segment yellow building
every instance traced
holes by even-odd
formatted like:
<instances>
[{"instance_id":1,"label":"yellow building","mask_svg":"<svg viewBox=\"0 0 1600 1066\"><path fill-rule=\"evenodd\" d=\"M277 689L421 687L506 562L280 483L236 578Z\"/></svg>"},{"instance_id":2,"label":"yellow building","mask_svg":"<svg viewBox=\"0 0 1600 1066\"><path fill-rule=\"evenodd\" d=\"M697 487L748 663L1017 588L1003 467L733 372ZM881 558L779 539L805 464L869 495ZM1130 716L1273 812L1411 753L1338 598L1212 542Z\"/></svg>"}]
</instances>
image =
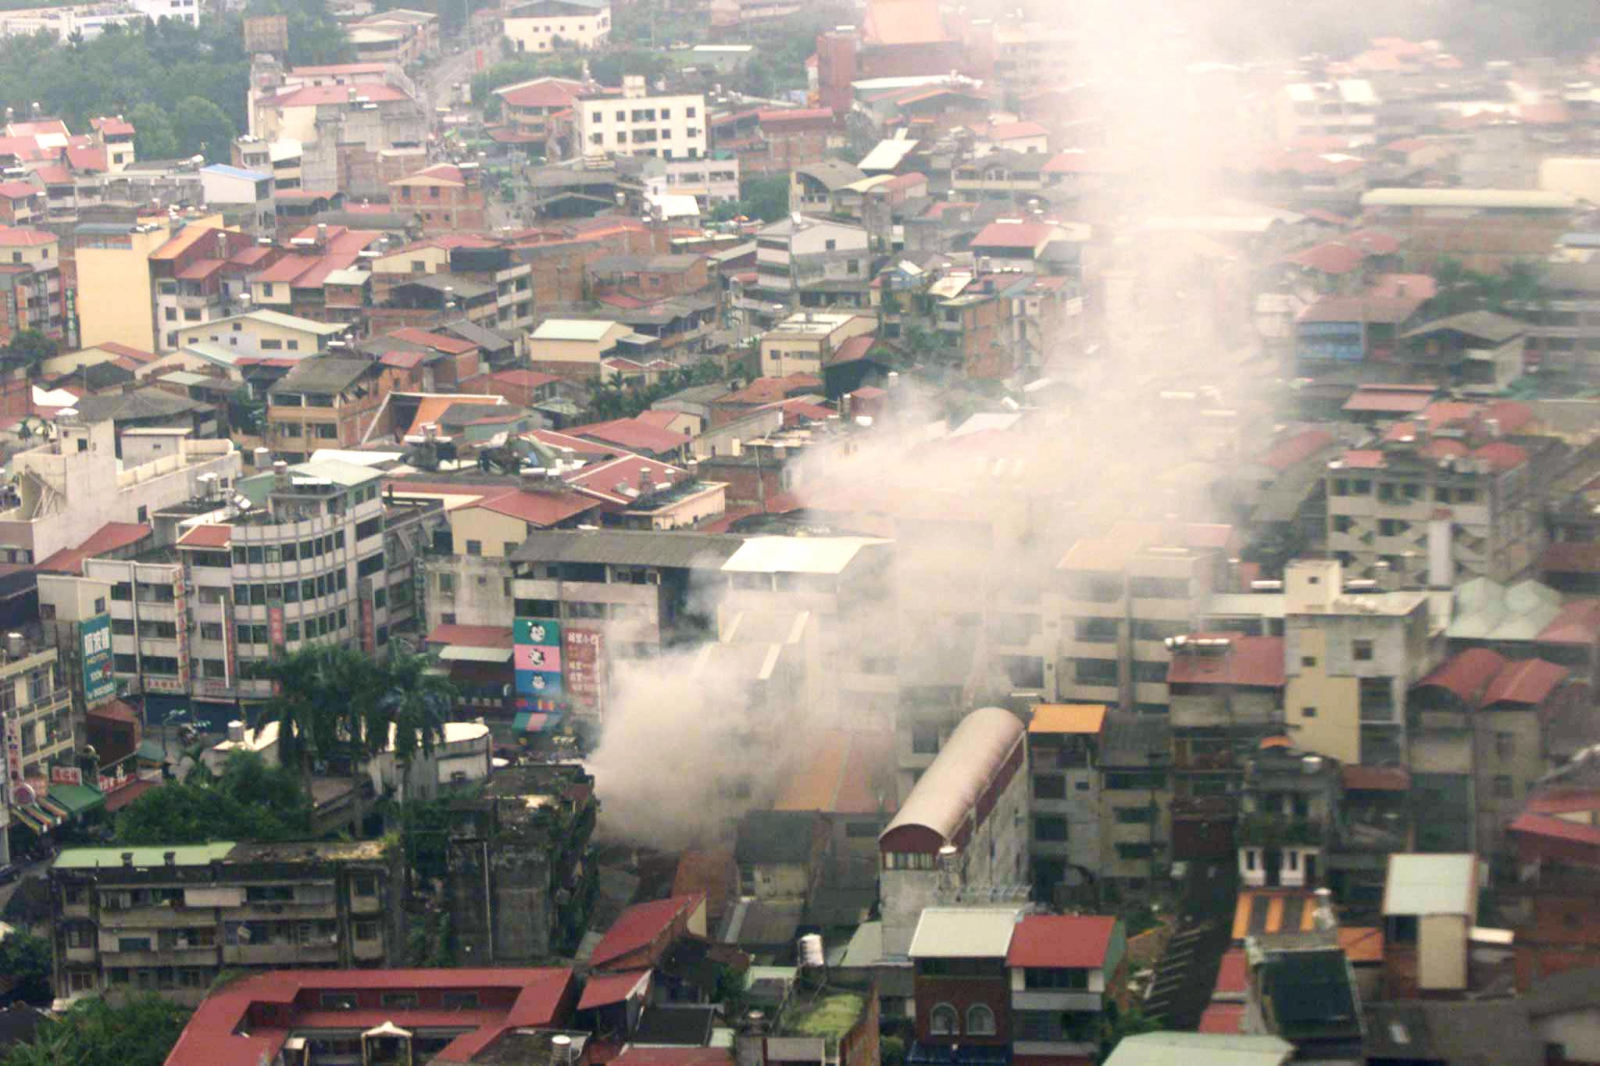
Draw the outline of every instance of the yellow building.
<instances>
[{"instance_id":1,"label":"yellow building","mask_svg":"<svg viewBox=\"0 0 1600 1066\"><path fill-rule=\"evenodd\" d=\"M131 224L96 223L78 226L75 256L78 288L79 342L87 349L106 342L123 344L146 352L157 348L149 256L185 227L221 228L224 222L220 214L176 219L150 218Z\"/></svg>"},{"instance_id":2,"label":"yellow building","mask_svg":"<svg viewBox=\"0 0 1600 1066\"><path fill-rule=\"evenodd\" d=\"M529 354L533 367L549 372L587 379L599 379L601 359L615 353L618 340L631 332L627 326L607 320L547 319L529 336Z\"/></svg>"},{"instance_id":3,"label":"yellow building","mask_svg":"<svg viewBox=\"0 0 1600 1066\"><path fill-rule=\"evenodd\" d=\"M878 324L876 317L834 312L804 311L790 316L761 338L760 347L761 375L769 377L784 377L794 374L821 375L823 368L842 344L850 338L875 333Z\"/></svg>"}]
</instances>

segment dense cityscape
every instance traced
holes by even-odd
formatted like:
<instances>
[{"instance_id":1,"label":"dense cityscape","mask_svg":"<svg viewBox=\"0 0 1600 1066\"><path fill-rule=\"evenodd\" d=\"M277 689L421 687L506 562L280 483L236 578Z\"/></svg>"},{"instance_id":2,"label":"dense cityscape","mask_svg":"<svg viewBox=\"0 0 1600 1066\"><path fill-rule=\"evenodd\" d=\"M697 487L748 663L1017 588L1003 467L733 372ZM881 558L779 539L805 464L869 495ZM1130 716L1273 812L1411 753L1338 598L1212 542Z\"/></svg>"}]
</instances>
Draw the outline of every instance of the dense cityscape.
<instances>
[{"instance_id":1,"label":"dense cityscape","mask_svg":"<svg viewBox=\"0 0 1600 1066\"><path fill-rule=\"evenodd\" d=\"M1481 1066L1600 1064L1600 21L1586 0L1399 0L1373 9L1139 0L357 0L0 0L0 735L0 1066L1282 1066L1291 1063Z\"/></svg>"}]
</instances>

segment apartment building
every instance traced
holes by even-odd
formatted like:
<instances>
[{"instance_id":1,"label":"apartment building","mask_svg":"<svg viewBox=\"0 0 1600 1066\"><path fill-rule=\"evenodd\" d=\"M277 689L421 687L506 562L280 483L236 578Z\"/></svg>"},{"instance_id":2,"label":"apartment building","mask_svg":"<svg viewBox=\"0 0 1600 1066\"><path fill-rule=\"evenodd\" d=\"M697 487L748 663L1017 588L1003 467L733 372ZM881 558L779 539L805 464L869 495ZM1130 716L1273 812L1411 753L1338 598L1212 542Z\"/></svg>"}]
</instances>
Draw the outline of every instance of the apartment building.
<instances>
[{"instance_id":1,"label":"apartment building","mask_svg":"<svg viewBox=\"0 0 1600 1066\"><path fill-rule=\"evenodd\" d=\"M1421 592L1347 593L1339 560L1298 559L1290 562L1284 576L1286 600L1284 654L1285 673L1284 722L1296 748L1365 766L1401 764L1406 756L1407 691L1430 670L1443 654L1443 636L1431 622L1427 594Z\"/></svg>"},{"instance_id":2,"label":"apartment building","mask_svg":"<svg viewBox=\"0 0 1600 1066\"><path fill-rule=\"evenodd\" d=\"M1014 928L1006 958L1010 990L1011 1036L1015 1066L1078 1066L1096 1061L1101 1026L1110 1012L1128 1007L1126 980L1129 967L1126 930L1120 918L1089 914L1061 915L1024 914Z\"/></svg>"},{"instance_id":3,"label":"apartment building","mask_svg":"<svg viewBox=\"0 0 1600 1066\"><path fill-rule=\"evenodd\" d=\"M484 326L498 330L532 330L534 322L532 265L519 259L509 245L493 238L458 234L441 234L405 245L370 259L376 298L383 299L394 286L403 282L440 274L450 275L451 283L457 278L492 288L495 294L495 314Z\"/></svg>"},{"instance_id":4,"label":"apartment building","mask_svg":"<svg viewBox=\"0 0 1600 1066\"><path fill-rule=\"evenodd\" d=\"M60 852L49 873L56 995L67 1000L96 994L115 1002L137 993L152 992L186 1007L198 1006L223 972L265 972L285 969L372 968L393 965L405 957L403 874L398 850L375 842L256 844L221 842L193 845L73 848Z\"/></svg>"},{"instance_id":5,"label":"apartment building","mask_svg":"<svg viewBox=\"0 0 1600 1066\"><path fill-rule=\"evenodd\" d=\"M791 315L761 336L759 351L760 377L781 378L797 373L820 377L824 367L831 362L845 341L853 337L873 335L879 323L874 316L806 310Z\"/></svg>"},{"instance_id":6,"label":"apartment building","mask_svg":"<svg viewBox=\"0 0 1600 1066\"><path fill-rule=\"evenodd\" d=\"M6 825L15 820L41 833L62 820L61 808L39 807L39 799L47 795L53 765L74 766L75 738L71 688L65 680L58 650L24 633L7 634L4 648L0 648L0 725L3 729L6 764L4 794L0 801ZM9 840L0 839L0 862L9 862Z\"/></svg>"},{"instance_id":7,"label":"apartment building","mask_svg":"<svg viewBox=\"0 0 1600 1066\"><path fill-rule=\"evenodd\" d=\"M9 562L40 562L62 549L76 547L90 533L112 522L145 523L153 513L201 495L202 477L211 474L217 484L231 484L241 471L241 458L230 441L178 439L174 453L137 463L117 459L118 441L112 420L87 423L57 416L58 438L40 447L13 455L9 465L16 475L19 504L0 513L0 557Z\"/></svg>"},{"instance_id":8,"label":"apartment building","mask_svg":"<svg viewBox=\"0 0 1600 1066\"><path fill-rule=\"evenodd\" d=\"M148 258L149 287L153 297L150 312L159 352L171 351L193 339L201 326L218 323L245 310L241 303L243 263L237 258L255 250L255 240L247 233L200 225L189 225L151 252Z\"/></svg>"},{"instance_id":9,"label":"apartment building","mask_svg":"<svg viewBox=\"0 0 1600 1066\"><path fill-rule=\"evenodd\" d=\"M397 372L366 358L324 356L300 362L268 390L265 443L284 462L301 463L320 448L350 448L362 442L384 402Z\"/></svg>"},{"instance_id":10,"label":"apartment building","mask_svg":"<svg viewBox=\"0 0 1600 1066\"><path fill-rule=\"evenodd\" d=\"M606 0L536 0L510 8L502 20L502 33L518 53L547 52L565 47L588 50L604 45L609 38L611 27L611 4Z\"/></svg>"},{"instance_id":11,"label":"apartment building","mask_svg":"<svg viewBox=\"0 0 1600 1066\"><path fill-rule=\"evenodd\" d=\"M1172 728L1167 716L1109 712L1103 727L1099 762L1100 828L1099 892L1102 905L1150 891L1168 872L1173 827L1171 770Z\"/></svg>"},{"instance_id":12,"label":"apartment building","mask_svg":"<svg viewBox=\"0 0 1600 1066\"><path fill-rule=\"evenodd\" d=\"M1218 525L1163 525L1159 523L1121 522L1104 537L1080 538L1060 562L1059 613L1062 627L1058 684L1061 699L1100 703L1144 713L1164 713L1170 701L1167 680L1171 654L1165 640L1188 633L1221 580L1236 537L1231 527Z\"/></svg>"},{"instance_id":13,"label":"apartment building","mask_svg":"<svg viewBox=\"0 0 1600 1066\"><path fill-rule=\"evenodd\" d=\"M1091 883L1101 865L1099 752L1107 713L1104 705L1078 704L1039 704L1033 708L1027 735L1031 815L1030 852L1035 898L1060 906L1076 890Z\"/></svg>"},{"instance_id":14,"label":"apartment building","mask_svg":"<svg viewBox=\"0 0 1600 1066\"><path fill-rule=\"evenodd\" d=\"M152 321L155 289L149 266L150 256L186 227L192 224L203 229L221 229L223 222L221 214L184 215L141 218L132 223L82 223L74 228L75 246L74 257L78 290L84 297L77 309L81 333L78 342L86 348L111 341L144 351L158 350L156 329Z\"/></svg>"},{"instance_id":15,"label":"apartment building","mask_svg":"<svg viewBox=\"0 0 1600 1066\"><path fill-rule=\"evenodd\" d=\"M709 118L703 94L650 96L643 75L625 75L622 96L586 95L576 104L579 140L584 155L646 155L668 160L698 159L707 155Z\"/></svg>"},{"instance_id":16,"label":"apartment building","mask_svg":"<svg viewBox=\"0 0 1600 1066\"><path fill-rule=\"evenodd\" d=\"M38 331L66 345L76 345L76 296L63 281L58 236L38 230L0 226L0 298L4 307L4 320L0 322L0 342L24 330Z\"/></svg>"},{"instance_id":17,"label":"apartment building","mask_svg":"<svg viewBox=\"0 0 1600 1066\"><path fill-rule=\"evenodd\" d=\"M1458 428L1431 428L1426 410L1418 422L1401 422L1390 428L1378 448L1352 449L1330 463L1325 479L1327 503L1327 547L1361 578L1385 577L1405 587L1447 587L1480 575L1503 583L1517 578L1536 563L1546 544L1533 454L1526 445L1499 438L1493 419Z\"/></svg>"},{"instance_id":18,"label":"apartment building","mask_svg":"<svg viewBox=\"0 0 1600 1066\"><path fill-rule=\"evenodd\" d=\"M391 202L401 210L413 210L421 217L424 234L449 233L488 228L480 169L474 164L439 163L388 183Z\"/></svg>"},{"instance_id":19,"label":"apartment building","mask_svg":"<svg viewBox=\"0 0 1600 1066\"><path fill-rule=\"evenodd\" d=\"M571 131L573 111L585 89L584 82L553 77L541 77L494 90L501 100L503 113L515 131L542 142Z\"/></svg>"},{"instance_id":20,"label":"apartment building","mask_svg":"<svg viewBox=\"0 0 1600 1066\"><path fill-rule=\"evenodd\" d=\"M47 218L47 206L44 188L27 181L19 180L0 181L0 225L26 227Z\"/></svg>"},{"instance_id":21,"label":"apartment building","mask_svg":"<svg viewBox=\"0 0 1600 1066\"><path fill-rule=\"evenodd\" d=\"M761 298L780 301L793 308L803 302L810 306L835 303L833 298L824 294L817 286L826 281L848 282L858 278L861 299L854 304L865 308L870 301L865 298L873 271L869 232L865 228L797 214L762 227L757 234L756 287ZM812 298L803 300L803 291L812 288Z\"/></svg>"},{"instance_id":22,"label":"apartment building","mask_svg":"<svg viewBox=\"0 0 1600 1066\"><path fill-rule=\"evenodd\" d=\"M1346 79L1331 82L1290 84L1283 87L1276 104L1277 139L1281 143L1290 143L1302 138L1343 137L1358 143L1372 144L1377 133L1378 113L1382 104L1369 81L1362 79Z\"/></svg>"}]
</instances>

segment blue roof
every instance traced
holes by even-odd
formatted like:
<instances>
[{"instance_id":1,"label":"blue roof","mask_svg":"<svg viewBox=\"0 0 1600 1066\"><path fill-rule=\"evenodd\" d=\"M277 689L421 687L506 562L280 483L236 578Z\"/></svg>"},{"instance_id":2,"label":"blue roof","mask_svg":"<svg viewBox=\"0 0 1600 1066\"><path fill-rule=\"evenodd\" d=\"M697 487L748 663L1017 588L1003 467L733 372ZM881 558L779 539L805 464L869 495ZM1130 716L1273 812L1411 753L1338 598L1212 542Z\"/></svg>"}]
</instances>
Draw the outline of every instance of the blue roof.
<instances>
[{"instance_id":1,"label":"blue roof","mask_svg":"<svg viewBox=\"0 0 1600 1066\"><path fill-rule=\"evenodd\" d=\"M203 167L201 173L210 173L257 182L271 179L270 175L225 164L215 164Z\"/></svg>"}]
</instances>

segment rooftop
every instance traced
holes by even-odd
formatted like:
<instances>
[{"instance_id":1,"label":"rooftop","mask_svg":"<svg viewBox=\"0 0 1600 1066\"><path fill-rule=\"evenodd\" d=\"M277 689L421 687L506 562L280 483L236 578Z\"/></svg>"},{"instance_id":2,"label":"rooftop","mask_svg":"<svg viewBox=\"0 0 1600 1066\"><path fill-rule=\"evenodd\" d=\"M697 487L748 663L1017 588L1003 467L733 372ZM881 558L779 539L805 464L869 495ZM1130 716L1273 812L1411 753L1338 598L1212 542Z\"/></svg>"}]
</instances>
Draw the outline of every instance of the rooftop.
<instances>
[{"instance_id":1,"label":"rooftop","mask_svg":"<svg viewBox=\"0 0 1600 1066\"><path fill-rule=\"evenodd\" d=\"M1473 915L1476 894L1477 860L1472 854L1421 854L1407 853L1390 855L1383 904L1383 915L1388 916Z\"/></svg>"},{"instance_id":2,"label":"rooftop","mask_svg":"<svg viewBox=\"0 0 1600 1066\"><path fill-rule=\"evenodd\" d=\"M925 907L921 913L909 950L911 958L1006 958L1022 913L1018 908L943 907Z\"/></svg>"}]
</instances>

